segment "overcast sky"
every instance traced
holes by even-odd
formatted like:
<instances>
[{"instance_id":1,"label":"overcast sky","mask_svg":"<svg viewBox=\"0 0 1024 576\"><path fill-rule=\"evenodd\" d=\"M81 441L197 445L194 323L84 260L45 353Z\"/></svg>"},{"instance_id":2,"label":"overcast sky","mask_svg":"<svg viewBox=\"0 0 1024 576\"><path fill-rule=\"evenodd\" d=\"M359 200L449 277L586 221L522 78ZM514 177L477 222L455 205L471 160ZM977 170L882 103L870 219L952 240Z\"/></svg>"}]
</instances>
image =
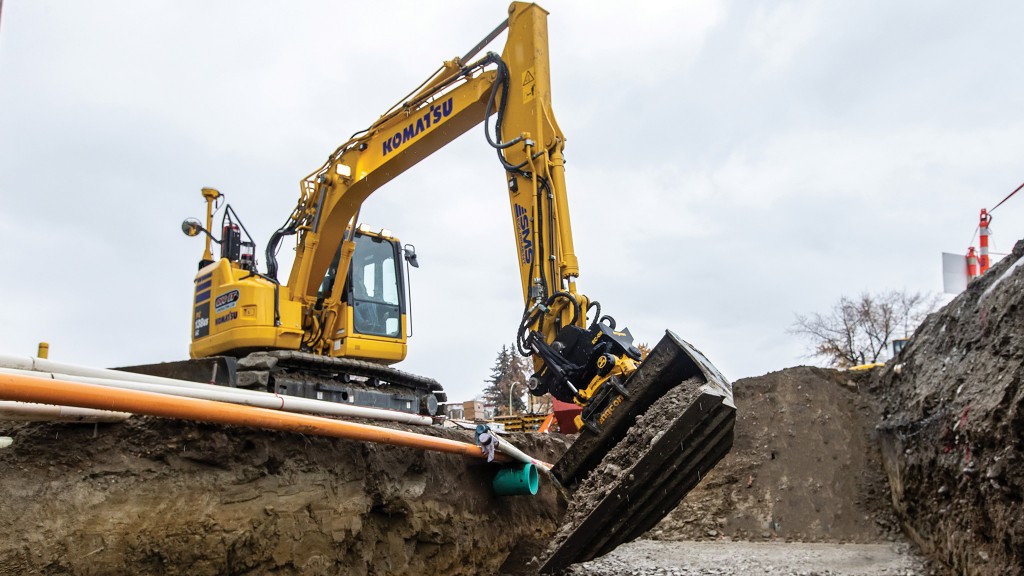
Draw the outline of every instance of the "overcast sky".
<instances>
[{"instance_id":1,"label":"overcast sky","mask_svg":"<svg viewBox=\"0 0 1024 576\"><path fill-rule=\"evenodd\" d=\"M581 275L578 286L643 342L655 344L667 328L699 347L731 380L807 363L804 343L787 334L796 313L824 312L839 296L893 289L941 292L941 252L964 252L971 241L980 208L993 206L1024 180L1024 77L1021 73L1023 3L966 1L748 2L704 0L681 2L548 2L554 111L567 137L567 184ZM301 179L352 133L365 127L446 60L464 53L506 17L506 2L266 2L6 0L0 24L0 259L2 263L0 353L31 355L40 340L51 342L51 359L107 367L187 358L194 272L203 244L180 233L181 219L204 214L201 186L219 187L259 243L257 254L294 207ZM479 392L501 345L512 343L523 305L503 172L478 127L369 198L361 219L417 245L422 267L413 274L413 336L404 369L441 380L455 401ZM1024 192L994 212L993 250L1006 253L1024 233Z\"/></svg>"}]
</instances>

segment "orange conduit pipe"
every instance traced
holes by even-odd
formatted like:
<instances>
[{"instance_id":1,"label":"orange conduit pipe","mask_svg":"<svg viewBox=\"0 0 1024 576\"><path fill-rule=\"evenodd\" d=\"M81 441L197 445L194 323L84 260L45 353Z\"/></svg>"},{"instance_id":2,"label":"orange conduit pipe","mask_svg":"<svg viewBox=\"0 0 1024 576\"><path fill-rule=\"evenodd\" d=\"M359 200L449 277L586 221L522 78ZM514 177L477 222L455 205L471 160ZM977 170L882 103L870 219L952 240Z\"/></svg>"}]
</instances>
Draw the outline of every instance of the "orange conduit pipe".
<instances>
[{"instance_id":1,"label":"orange conduit pipe","mask_svg":"<svg viewBox=\"0 0 1024 576\"><path fill-rule=\"evenodd\" d=\"M302 414L277 412L273 410L141 391L114 389L102 386L12 374L0 374L0 399L74 406L93 409L118 411L162 417L234 425L381 443L463 455L478 458L486 457L479 448L474 444L408 432ZM495 454L497 460L507 462L511 459L503 454Z\"/></svg>"}]
</instances>

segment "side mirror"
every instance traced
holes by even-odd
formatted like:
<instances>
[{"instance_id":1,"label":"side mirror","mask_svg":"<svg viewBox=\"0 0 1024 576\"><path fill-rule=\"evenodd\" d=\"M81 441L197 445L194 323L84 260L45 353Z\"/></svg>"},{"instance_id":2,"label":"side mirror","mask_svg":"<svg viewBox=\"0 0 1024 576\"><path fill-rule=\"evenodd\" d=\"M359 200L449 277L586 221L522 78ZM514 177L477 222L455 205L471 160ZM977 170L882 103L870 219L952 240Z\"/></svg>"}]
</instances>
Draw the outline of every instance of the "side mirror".
<instances>
[{"instance_id":1,"label":"side mirror","mask_svg":"<svg viewBox=\"0 0 1024 576\"><path fill-rule=\"evenodd\" d=\"M199 221L193 218L190 218L183 221L181 227L184 234L190 237L194 237L205 231Z\"/></svg>"},{"instance_id":2,"label":"side mirror","mask_svg":"<svg viewBox=\"0 0 1024 576\"><path fill-rule=\"evenodd\" d=\"M406 260L410 266L418 268L419 266L415 246L410 244L406 244L404 248L404 256Z\"/></svg>"}]
</instances>

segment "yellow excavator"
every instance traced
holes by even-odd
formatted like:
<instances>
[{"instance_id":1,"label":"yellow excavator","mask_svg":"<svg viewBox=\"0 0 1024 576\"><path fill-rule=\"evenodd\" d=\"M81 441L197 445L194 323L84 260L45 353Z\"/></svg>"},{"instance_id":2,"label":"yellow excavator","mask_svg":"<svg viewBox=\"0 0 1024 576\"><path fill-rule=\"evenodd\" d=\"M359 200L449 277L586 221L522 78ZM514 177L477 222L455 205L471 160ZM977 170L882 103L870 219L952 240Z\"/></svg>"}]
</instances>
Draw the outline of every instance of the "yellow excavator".
<instances>
[{"instance_id":1,"label":"yellow excavator","mask_svg":"<svg viewBox=\"0 0 1024 576\"><path fill-rule=\"evenodd\" d=\"M191 370L197 380L261 388L313 398L434 414L445 393L436 381L396 370L389 366L405 358L408 321L406 276L417 255L389 232L359 224L360 207L373 192L475 126L483 124L484 139L494 150L509 199L524 301L517 341L520 353L532 358L535 371L529 381L530 392L581 405L581 433L552 471L567 488L579 483L624 436L640 415L669 390L685 382L695 388L690 405L667 420L664 429L622 487L604 500L555 554L557 566L594 557L648 530L668 512L731 447L734 416L731 386L702 354L669 331L643 361L628 330L603 313L600 304L578 291L579 268L572 235L564 169L565 138L555 118L552 103L547 35L547 12L535 4L513 2L506 20L464 56L447 61L430 77L368 127L337 148L323 165L302 180L298 203L282 227L274 232L265 250L266 271L258 271L254 243L235 212L216 189L202 189L207 204L206 223L187 219L182 228L189 236L205 235L206 245L195 280L191 358L180 366L164 365L163 373L180 377ZM296 235L296 255L287 283L280 282L275 255L284 237ZM503 54L478 52L507 30ZM214 213L223 209L218 240L212 232ZM211 241L220 244L220 258L213 258Z\"/></svg>"}]
</instances>

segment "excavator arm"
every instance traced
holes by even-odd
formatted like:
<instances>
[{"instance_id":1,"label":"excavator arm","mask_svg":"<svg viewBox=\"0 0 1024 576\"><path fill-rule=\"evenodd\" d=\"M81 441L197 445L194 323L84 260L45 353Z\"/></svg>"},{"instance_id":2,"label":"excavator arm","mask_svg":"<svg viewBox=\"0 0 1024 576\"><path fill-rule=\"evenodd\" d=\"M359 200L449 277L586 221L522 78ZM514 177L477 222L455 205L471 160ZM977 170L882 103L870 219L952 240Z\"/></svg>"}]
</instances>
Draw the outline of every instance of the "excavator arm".
<instances>
[{"instance_id":1,"label":"excavator arm","mask_svg":"<svg viewBox=\"0 0 1024 576\"><path fill-rule=\"evenodd\" d=\"M579 267L573 243L564 172L564 136L553 114L547 39L547 13L536 4L512 3L508 19L491 34L491 39L507 27L508 38L502 55L491 53L469 63L475 51L447 62L409 96L332 153L325 164L302 180L300 199L287 224L275 236L267 249L270 276L276 277L274 254L282 237L298 233L297 253L287 286L290 300L304 302L318 337L310 348L325 354L336 340L344 338L339 310L342 290L334 290L327 298L319 291L321 280L336 259L336 285L344 284L354 249L353 233L361 206L373 192L476 125L485 123L485 140L495 149L508 191L525 307L517 338L521 353L533 356L536 371L530 382L533 394L551 393L561 400L586 405L611 378L624 378L636 369L640 354L627 330L617 330L614 321L599 324L600 306L576 290ZM595 321L587 329L587 313L596 306ZM572 359L562 352L572 347ZM493 131L487 118L495 116Z\"/></svg>"},{"instance_id":2,"label":"excavator arm","mask_svg":"<svg viewBox=\"0 0 1024 576\"><path fill-rule=\"evenodd\" d=\"M327 326L315 348L328 349L336 336L340 291L336 291L323 302L319 285L341 246L335 284L343 284L353 250L352 233L361 206L374 191L492 115L498 116L493 135L487 126L486 139L494 147L507 179L524 299L544 314L531 313L529 325L541 332L539 341L554 342L559 325L574 323L583 325L588 300L576 292L575 279L580 273L573 246L565 187L563 151L565 139L551 111L550 69L547 54L546 12L534 4L514 3L508 17L481 45L508 29L508 39L502 56L491 53L469 63L479 46L465 56L448 61L409 96L332 153L326 163L302 180L298 206L267 247L268 275L277 278L275 254L282 237L298 233L297 252L287 285L290 300L305 302L308 309L317 304L318 322ZM546 305L552 294L562 294Z\"/></svg>"}]
</instances>

